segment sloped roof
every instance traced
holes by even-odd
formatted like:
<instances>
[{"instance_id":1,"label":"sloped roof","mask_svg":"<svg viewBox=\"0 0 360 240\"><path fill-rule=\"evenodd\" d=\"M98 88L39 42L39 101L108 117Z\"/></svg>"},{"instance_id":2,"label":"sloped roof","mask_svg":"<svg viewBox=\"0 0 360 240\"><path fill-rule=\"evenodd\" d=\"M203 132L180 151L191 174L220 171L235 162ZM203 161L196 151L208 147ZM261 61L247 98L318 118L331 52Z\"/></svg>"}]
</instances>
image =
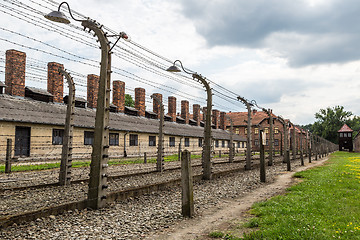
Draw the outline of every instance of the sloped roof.
<instances>
[{"instance_id":1,"label":"sloped roof","mask_svg":"<svg viewBox=\"0 0 360 240\"><path fill-rule=\"evenodd\" d=\"M234 127L235 126L245 126L247 125L248 113L246 112L230 112L225 114L230 117L232 119ZM266 112L260 111L252 111L251 114L252 122L251 120L252 125L256 125L260 124L263 120L268 118L268 114ZM230 122L227 118L226 120L226 126L230 126ZM273 114L272 113L273 118L276 118L277 116Z\"/></svg>"},{"instance_id":2,"label":"sloped roof","mask_svg":"<svg viewBox=\"0 0 360 240\"><path fill-rule=\"evenodd\" d=\"M45 90L37 88L31 87L26 87L24 88L34 93L44 95L51 97L53 97L53 95Z\"/></svg>"},{"instance_id":3,"label":"sloped roof","mask_svg":"<svg viewBox=\"0 0 360 240\"><path fill-rule=\"evenodd\" d=\"M0 95L0 121L19 122L40 124L57 125L63 126L65 123L66 105L64 104L47 103L25 98L14 97L6 94ZM144 117L132 116L121 113L114 113L110 112L110 129L122 131L150 133L157 134L159 126L159 119L149 119ZM197 126L193 126L186 124L179 124L172 122L165 122L164 133L168 135L195 137L203 137L204 133L204 128ZM96 109L84 108L75 108L74 122L76 127L94 128L95 121ZM212 136L216 139L229 139L229 132L219 129L212 129ZM246 141L246 139L235 134L233 136L235 141Z\"/></svg>"},{"instance_id":4,"label":"sloped roof","mask_svg":"<svg viewBox=\"0 0 360 240\"><path fill-rule=\"evenodd\" d=\"M344 124L338 132L353 132L353 130L346 124Z\"/></svg>"}]
</instances>

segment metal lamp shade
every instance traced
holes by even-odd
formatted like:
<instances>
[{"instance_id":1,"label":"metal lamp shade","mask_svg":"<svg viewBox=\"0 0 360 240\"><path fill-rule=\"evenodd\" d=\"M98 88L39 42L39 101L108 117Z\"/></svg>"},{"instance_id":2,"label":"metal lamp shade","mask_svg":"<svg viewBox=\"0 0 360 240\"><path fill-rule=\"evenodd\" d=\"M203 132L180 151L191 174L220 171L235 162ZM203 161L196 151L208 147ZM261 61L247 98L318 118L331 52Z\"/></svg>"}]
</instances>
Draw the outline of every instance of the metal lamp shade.
<instances>
[{"instance_id":1,"label":"metal lamp shade","mask_svg":"<svg viewBox=\"0 0 360 240\"><path fill-rule=\"evenodd\" d=\"M58 11L54 11L44 16L46 18L52 21L58 22L61 23L69 24L71 22L68 19L62 12Z\"/></svg>"},{"instance_id":2,"label":"metal lamp shade","mask_svg":"<svg viewBox=\"0 0 360 240\"><path fill-rule=\"evenodd\" d=\"M181 71L177 66L173 65L174 66L170 66L167 70L166 68L166 71L171 72L181 72Z\"/></svg>"}]
</instances>

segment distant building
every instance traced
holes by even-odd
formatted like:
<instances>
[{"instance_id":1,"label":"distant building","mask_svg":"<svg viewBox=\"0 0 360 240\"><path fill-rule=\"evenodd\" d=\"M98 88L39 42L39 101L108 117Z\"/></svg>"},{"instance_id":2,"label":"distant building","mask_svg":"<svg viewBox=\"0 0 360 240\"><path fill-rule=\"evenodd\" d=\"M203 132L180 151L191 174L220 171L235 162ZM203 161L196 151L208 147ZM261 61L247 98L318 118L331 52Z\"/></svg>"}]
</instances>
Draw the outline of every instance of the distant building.
<instances>
[{"instance_id":1,"label":"distant building","mask_svg":"<svg viewBox=\"0 0 360 240\"><path fill-rule=\"evenodd\" d=\"M353 144L352 135L353 131L350 127L345 124L344 124L338 132L339 142L339 150L342 151L346 150L351 151L353 151Z\"/></svg>"}]
</instances>

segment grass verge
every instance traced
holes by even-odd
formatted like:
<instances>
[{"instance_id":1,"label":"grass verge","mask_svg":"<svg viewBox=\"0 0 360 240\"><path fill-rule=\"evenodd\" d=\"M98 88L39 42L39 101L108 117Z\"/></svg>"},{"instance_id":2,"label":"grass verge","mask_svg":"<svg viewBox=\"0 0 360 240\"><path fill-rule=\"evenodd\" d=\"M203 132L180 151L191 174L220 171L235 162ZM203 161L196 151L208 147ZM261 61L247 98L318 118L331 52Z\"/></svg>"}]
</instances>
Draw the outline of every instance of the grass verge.
<instances>
[{"instance_id":1,"label":"grass verge","mask_svg":"<svg viewBox=\"0 0 360 240\"><path fill-rule=\"evenodd\" d=\"M255 217L241 227L249 229L254 228L255 230L245 233L242 238L231 236L226 239L244 239L248 240L271 239L360 239L360 153L337 152L331 155L330 160L323 166L294 174L304 180L301 183L289 188L287 194L274 197L266 201L257 203L253 205L251 212Z\"/></svg>"}]
</instances>

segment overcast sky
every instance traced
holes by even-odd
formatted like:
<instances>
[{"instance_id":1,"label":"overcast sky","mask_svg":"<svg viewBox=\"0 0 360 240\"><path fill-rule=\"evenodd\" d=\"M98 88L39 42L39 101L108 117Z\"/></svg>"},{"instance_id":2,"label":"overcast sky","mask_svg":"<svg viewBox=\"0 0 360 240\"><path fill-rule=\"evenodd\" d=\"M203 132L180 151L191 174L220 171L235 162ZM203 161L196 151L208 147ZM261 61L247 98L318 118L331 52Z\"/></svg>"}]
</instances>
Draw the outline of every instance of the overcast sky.
<instances>
[{"instance_id":1,"label":"overcast sky","mask_svg":"<svg viewBox=\"0 0 360 240\"><path fill-rule=\"evenodd\" d=\"M116 31L125 31L134 41L171 60L181 59L186 67L200 73L213 81L250 100L255 99L260 106L273 109L274 113L290 119L296 124L307 124L314 122L314 115L319 109L341 105L356 115L360 115L360 83L359 79L360 61L360 1L356 0L209 0L151 0L134 0L130 1L116 0L101 1L89 0L69 0L70 7L75 10L98 21ZM73 45L68 42L58 40L57 33L50 33L15 19L8 14L0 12L0 16L6 28L32 36L70 51L87 51L81 47ZM0 31L0 36L30 45L35 44L30 41L26 41L4 31ZM2 51L10 48L23 49L8 42L0 41ZM221 110L246 111L240 103L238 108L233 103ZM34 58L44 58L39 52L24 50ZM203 91L195 91L191 94L205 96ZM86 67L79 66L80 72L87 73ZM1 0L6 5L14 0ZM32 4L30 0L21 2ZM92 58L99 58L99 53ZM4 81L2 74L0 81Z\"/></svg>"}]
</instances>

